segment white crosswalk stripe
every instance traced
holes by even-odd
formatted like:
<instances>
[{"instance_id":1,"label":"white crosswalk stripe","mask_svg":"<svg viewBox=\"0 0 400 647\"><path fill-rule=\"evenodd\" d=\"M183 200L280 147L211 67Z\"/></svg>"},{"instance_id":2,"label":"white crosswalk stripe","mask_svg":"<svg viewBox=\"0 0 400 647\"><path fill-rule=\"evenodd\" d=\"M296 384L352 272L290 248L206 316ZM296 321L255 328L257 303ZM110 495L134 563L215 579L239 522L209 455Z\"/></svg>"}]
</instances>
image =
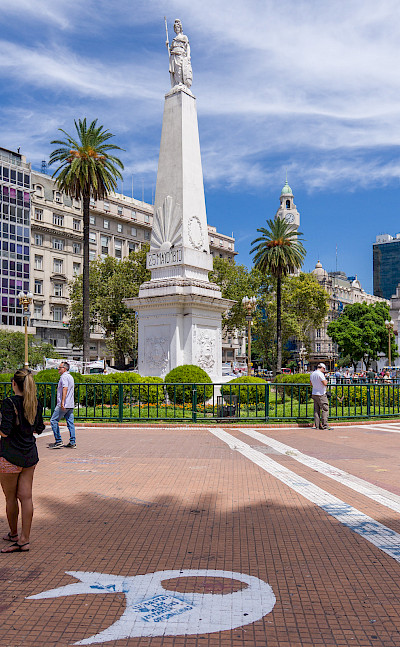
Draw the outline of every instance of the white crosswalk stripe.
<instances>
[{"instance_id":1,"label":"white crosswalk stripe","mask_svg":"<svg viewBox=\"0 0 400 647\"><path fill-rule=\"evenodd\" d=\"M215 428L208 428L209 432L224 442L234 451L238 452L305 498L318 506L353 531L400 563L400 534L399 534L358 510L305 479L231 435L221 429Z\"/></svg>"},{"instance_id":2,"label":"white crosswalk stripe","mask_svg":"<svg viewBox=\"0 0 400 647\"><path fill-rule=\"evenodd\" d=\"M284 455L289 455L291 458L332 479L343 484L357 492L399 513L400 513L400 496L383 489L320 460L314 457L309 456L292 447L254 430L250 429L242 429L241 432L274 449Z\"/></svg>"}]
</instances>

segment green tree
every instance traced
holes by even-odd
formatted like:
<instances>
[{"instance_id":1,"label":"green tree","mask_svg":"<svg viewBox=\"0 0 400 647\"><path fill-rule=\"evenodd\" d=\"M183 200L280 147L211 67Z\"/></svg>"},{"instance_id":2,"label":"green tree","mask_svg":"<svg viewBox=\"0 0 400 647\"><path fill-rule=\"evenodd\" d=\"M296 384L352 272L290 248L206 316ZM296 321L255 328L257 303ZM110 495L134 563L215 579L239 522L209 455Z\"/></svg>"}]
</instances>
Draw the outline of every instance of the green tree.
<instances>
[{"instance_id":1,"label":"green tree","mask_svg":"<svg viewBox=\"0 0 400 647\"><path fill-rule=\"evenodd\" d=\"M25 338L24 333L5 330L0 330L0 372L12 372L24 366L25 356ZM44 364L44 357L57 358L59 356L52 345L47 343L41 343L31 335L28 335L28 350L29 366L34 367Z\"/></svg>"},{"instance_id":2,"label":"green tree","mask_svg":"<svg viewBox=\"0 0 400 647\"><path fill-rule=\"evenodd\" d=\"M385 303L379 302L374 304L356 303L347 305L338 319L330 323L327 330L328 334L337 345L341 355L350 357L355 369L358 362L362 360L368 370L372 360L377 360L380 353L384 353L388 357L388 332L384 323L389 317L389 306ZM398 357L394 334L391 333L392 358Z\"/></svg>"},{"instance_id":3,"label":"green tree","mask_svg":"<svg viewBox=\"0 0 400 647\"><path fill-rule=\"evenodd\" d=\"M229 312L224 314L222 320L223 329L226 331L231 331L244 328L246 324L245 313L242 303L243 296L257 296L263 283L263 276L260 271L255 268L249 270L243 265L238 265L234 262L216 257L213 261L213 270L209 274L209 280L220 287L223 298L235 300Z\"/></svg>"},{"instance_id":4,"label":"green tree","mask_svg":"<svg viewBox=\"0 0 400 647\"><path fill-rule=\"evenodd\" d=\"M292 335L302 343L309 347L310 340L309 336L311 331L320 327L328 313L329 305L329 294L319 283L315 277L310 273L301 273L297 276L291 276L286 278L282 284L282 303L286 314L291 316L292 322Z\"/></svg>"},{"instance_id":5,"label":"green tree","mask_svg":"<svg viewBox=\"0 0 400 647\"><path fill-rule=\"evenodd\" d=\"M112 257L107 257L103 260L98 259L90 263L90 325L99 324L105 332L107 346L110 352L116 359L118 365L123 365L125 354L135 359L137 351L137 334L135 312L129 308L123 303L123 299L137 296L141 284L150 278L150 273L146 268L146 254L149 246L144 246L137 252L133 252L126 258L120 261ZM83 318L82 297L82 276L78 275L70 284L70 342L77 346L81 346L83 342L82 322Z\"/></svg>"},{"instance_id":6,"label":"green tree","mask_svg":"<svg viewBox=\"0 0 400 647\"><path fill-rule=\"evenodd\" d=\"M85 364L90 358L90 306L89 267L89 215L90 199L99 200L105 197L117 188L117 179L123 179L120 170L124 168L122 163L117 157L110 155L110 151L123 150L117 146L106 142L114 136L102 126L97 126L97 118L88 127L86 119L75 121L76 139L60 128L59 130L65 135L66 140L52 140L52 144L62 146L52 151L49 164L60 163L54 174L59 189L68 195L82 201L83 211L83 289L82 293L83 303L83 359Z\"/></svg>"},{"instance_id":7,"label":"green tree","mask_svg":"<svg viewBox=\"0 0 400 647\"><path fill-rule=\"evenodd\" d=\"M250 253L255 254L254 259L255 267L265 274L269 274L276 279L276 342L277 350L276 373L281 373L282 361L282 304L281 293L282 279L286 276L293 273L301 267L305 257L306 252L301 240L302 233L297 231L296 227L279 218L267 220L267 228L263 227L256 230L262 235L252 241L252 248Z\"/></svg>"}]
</instances>

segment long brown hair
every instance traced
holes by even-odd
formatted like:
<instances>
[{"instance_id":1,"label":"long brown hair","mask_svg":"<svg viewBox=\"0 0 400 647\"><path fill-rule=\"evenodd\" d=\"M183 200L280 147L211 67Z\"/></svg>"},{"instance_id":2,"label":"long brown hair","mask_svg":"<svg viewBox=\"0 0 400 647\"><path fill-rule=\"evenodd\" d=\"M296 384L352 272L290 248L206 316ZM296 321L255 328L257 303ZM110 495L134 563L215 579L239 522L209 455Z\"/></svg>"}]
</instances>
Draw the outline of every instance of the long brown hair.
<instances>
[{"instance_id":1,"label":"long brown hair","mask_svg":"<svg viewBox=\"0 0 400 647\"><path fill-rule=\"evenodd\" d=\"M34 381L32 373L27 368L23 368L16 371L13 378L19 389L23 395L23 408L25 417L32 426L34 422L37 412L37 394L36 385Z\"/></svg>"}]
</instances>

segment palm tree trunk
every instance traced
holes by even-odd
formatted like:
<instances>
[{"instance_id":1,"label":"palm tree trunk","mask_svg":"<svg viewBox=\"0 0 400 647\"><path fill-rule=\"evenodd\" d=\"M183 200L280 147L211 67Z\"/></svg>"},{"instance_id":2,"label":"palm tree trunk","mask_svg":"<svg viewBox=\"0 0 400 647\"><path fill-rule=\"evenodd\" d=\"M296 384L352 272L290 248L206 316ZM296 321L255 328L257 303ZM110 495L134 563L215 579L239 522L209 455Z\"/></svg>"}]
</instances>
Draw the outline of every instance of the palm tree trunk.
<instances>
[{"instance_id":1,"label":"palm tree trunk","mask_svg":"<svg viewBox=\"0 0 400 647\"><path fill-rule=\"evenodd\" d=\"M277 288L276 292L277 308L277 358L276 373L281 375L282 369L282 341L281 318L281 277L279 274L277 277Z\"/></svg>"},{"instance_id":2,"label":"palm tree trunk","mask_svg":"<svg viewBox=\"0 0 400 647\"><path fill-rule=\"evenodd\" d=\"M83 350L84 374L86 371L87 363L90 359L90 293L89 270L89 218L90 196L88 195L83 197Z\"/></svg>"}]
</instances>

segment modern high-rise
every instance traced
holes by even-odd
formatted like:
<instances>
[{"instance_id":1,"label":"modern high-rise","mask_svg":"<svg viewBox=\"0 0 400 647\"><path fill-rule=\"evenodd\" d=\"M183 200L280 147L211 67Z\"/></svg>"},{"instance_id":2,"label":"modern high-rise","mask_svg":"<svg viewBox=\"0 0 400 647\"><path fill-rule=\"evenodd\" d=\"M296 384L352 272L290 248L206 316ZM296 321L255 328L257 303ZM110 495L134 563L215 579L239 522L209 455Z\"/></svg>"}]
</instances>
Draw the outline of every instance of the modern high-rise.
<instances>
[{"instance_id":1,"label":"modern high-rise","mask_svg":"<svg viewBox=\"0 0 400 647\"><path fill-rule=\"evenodd\" d=\"M22 308L19 303L18 295L21 290L29 293L30 287L30 219L31 185L31 165L26 162L26 158L18 152L11 151L0 147L0 213L1 275L1 324L11 330L17 330L23 326Z\"/></svg>"},{"instance_id":2,"label":"modern high-rise","mask_svg":"<svg viewBox=\"0 0 400 647\"><path fill-rule=\"evenodd\" d=\"M374 295L390 299L396 292L397 287L400 282L400 234L396 234L395 237L388 234L376 235L376 241L373 245L373 289Z\"/></svg>"}]
</instances>

